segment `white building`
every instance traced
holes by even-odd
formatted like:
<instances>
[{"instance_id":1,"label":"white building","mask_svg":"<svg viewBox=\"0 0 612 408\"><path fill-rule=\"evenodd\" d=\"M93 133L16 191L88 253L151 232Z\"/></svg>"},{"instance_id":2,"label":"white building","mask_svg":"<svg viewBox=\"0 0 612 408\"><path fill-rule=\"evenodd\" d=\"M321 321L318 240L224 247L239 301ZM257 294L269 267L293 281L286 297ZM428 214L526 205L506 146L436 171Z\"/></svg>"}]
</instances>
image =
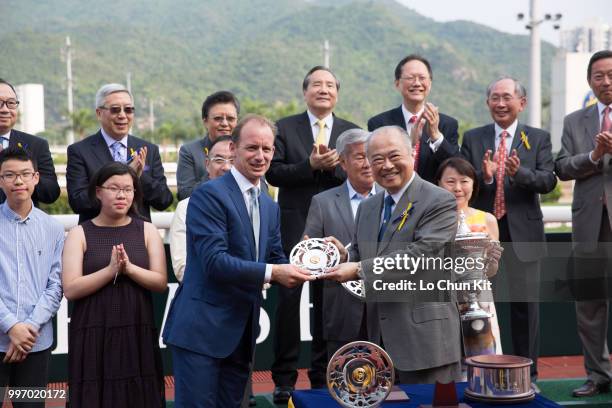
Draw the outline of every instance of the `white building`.
<instances>
[{"instance_id":1,"label":"white building","mask_svg":"<svg viewBox=\"0 0 612 408\"><path fill-rule=\"evenodd\" d=\"M19 109L19 119L16 125L16 129L27 133L34 134L45 131L44 88L42 84L23 84L15 87L20 102Z\"/></svg>"},{"instance_id":2,"label":"white building","mask_svg":"<svg viewBox=\"0 0 612 408\"><path fill-rule=\"evenodd\" d=\"M584 24L583 26L561 31L561 47L569 52L592 53L605 49L612 49L612 27L608 24L603 23L598 19L594 19Z\"/></svg>"}]
</instances>

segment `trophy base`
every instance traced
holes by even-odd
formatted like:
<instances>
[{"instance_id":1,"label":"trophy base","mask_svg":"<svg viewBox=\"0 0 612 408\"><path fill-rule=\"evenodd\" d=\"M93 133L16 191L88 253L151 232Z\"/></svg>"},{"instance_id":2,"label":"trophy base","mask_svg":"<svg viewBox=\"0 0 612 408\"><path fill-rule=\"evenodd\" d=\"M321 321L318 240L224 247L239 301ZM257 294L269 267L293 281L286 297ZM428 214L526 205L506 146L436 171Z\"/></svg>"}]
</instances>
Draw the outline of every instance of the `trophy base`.
<instances>
[{"instance_id":1,"label":"trophy base","mask_svg":"<svg viewBox=\"0 0 612 408\"><path fill-rule=\"evenodd\" d=\"M385 400L385 402L405 402L410 401L410 397L401 388L397 386L393 386L389 395Z\"/></svg>"},{"instance_id":2,"label":"trophy base","mask_svg":"<svg viewBox=\"0 0 612 408\"><path fill-rule=\"evenodd\" d=\"M517 404L524 403L532 401L535 397L535 393L533 390L526 395L521 396L517 397L488 397L480 395L471 392L467 388L464 393L465 399L476 402L480 402L495 405L502 405Z\"/></svg>"}]
</instances>

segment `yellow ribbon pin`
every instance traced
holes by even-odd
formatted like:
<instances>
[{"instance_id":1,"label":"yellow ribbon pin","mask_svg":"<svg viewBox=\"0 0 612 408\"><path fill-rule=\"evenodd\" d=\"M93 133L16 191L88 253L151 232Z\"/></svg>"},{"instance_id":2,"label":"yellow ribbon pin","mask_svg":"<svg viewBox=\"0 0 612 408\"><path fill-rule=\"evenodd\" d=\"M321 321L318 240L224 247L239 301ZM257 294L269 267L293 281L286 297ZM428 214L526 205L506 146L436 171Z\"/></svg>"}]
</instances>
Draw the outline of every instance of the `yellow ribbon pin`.
<instances>
[{"instance_id":1,"label":"yellow ribbon pin","mask_svg":"<svg viewBox=\"0 0 612 408\"><path fill-rule=\"evenodd\" d=\"M208 157L209 151L207 147L206 148L205 146L203 150L206 157L207 155Z\"/></svg>"},{"instance_id":2,"label":"yellow ribbon pin","mask_svg":"<svg viewBox=\"0 0 612 408\"><path fill-rule=\"evenodd\" d=\"M18 142L17 144L18 148L23 148L22 144L20 143L22 142Z\"/></svg>"},{"instance_id":3,"label":"yellow ribbon pin","mask_svg":"<svg viewBox=\"0 0 612 408\"><path fill-rule=\"evenodd\" d=\"M136 154L135 150L132 148L130 148L130 151L131 157L134 157Z\"/></svg>"},{"instance_id":4,"label":"yellow ribbon pin","mask_svg":"<svg viewBox=\"0 0 612 408\"><path fill-rule=\"evenodd\" d=\"M405 223L405 222L409 215L412 208L413 204L412 202L409 202L405 210L403 211L402 215L402 219L397 229L398 233L402 229Z\"/></svg>"},{"instance_id":5,"label":"yellow ribbon pin","mask_svg":"<svg viewBox=\"0 0 612 408\"><path fill-rule=\"evenodd\" d=\"M528 151L529 149L530 151L531 147L529 143L528 138L524 131L521 131L521 138L522 142Z\"/></svg>"}]
</instances>

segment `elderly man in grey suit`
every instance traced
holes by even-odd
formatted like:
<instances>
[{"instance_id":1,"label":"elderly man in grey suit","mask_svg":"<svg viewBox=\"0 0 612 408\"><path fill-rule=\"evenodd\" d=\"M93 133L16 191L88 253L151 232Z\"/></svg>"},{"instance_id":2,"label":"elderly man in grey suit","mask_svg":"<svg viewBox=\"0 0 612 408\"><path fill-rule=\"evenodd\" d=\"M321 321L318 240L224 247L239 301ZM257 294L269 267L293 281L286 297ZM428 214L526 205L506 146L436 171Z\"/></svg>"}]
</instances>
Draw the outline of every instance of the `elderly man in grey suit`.
<instances>
[{"instance_id":1,"label":"elderly man in grey suit","mask_svg":"<svg viewBox=\"0 0 612 408\"><path fill-rule=\"evenodd\" d=\"M587 80L599 102L565 116L562 138L562 147L556 160L556 172L561 180L575 180L572 208L572 236L577 260L575 268L581 288L585 290L576 301L577 330L583 346L585 368L588 376L584 385L573 391L575 397L585 397L609 391L612 375L607 339L609 308L606 278L606 272L612 269L612 254L610 250L612 217L607 206L612 202L612 50L596 52L590 59L587 72ZM587 295L586 301L582 296Z\"/></svg>"},{"instance_id":2,"label":"elderly man in grey suit","mask_svg":"<svg viewBox=\"0 0 612 408\"><path fill-rule=\"evenodd\" d=\"M230 91L218 91L208 96L202 104L202 122L207 131L207 135L200 139L182 145L180 149L176 175L177 179L177 196L179 201L188 198L196 187L203 182L208 181L208 173L205 166L205 160L214 141L221 135L230 135L237 124L240 106L236 97Z\"/></svg>"},{"instance_id":3,"label":"elderly man in grey suit","mask_svg":"<svg viewBox=\"0 0 612 408\"><path fill-rule=\"evenodd\" d=\"M390 267L381 272L375 266L403 257L418 258L443 256L445 243L453 242L457 228L456 201L452 194L422 179L415 173L410 139L405 130L396 126L380 127L373 132L367 146L367 156L372 168L375 181L386 190L362 202L356 215L356 230L350 250L350 262L343 263L323 277L340 282L363 278L366 286L368 336L370 340L382 345L389 353L399 373L400 383L432 383L436 381L446 382L460 378L460 326L457 308L445 292L424 294L423 291L404 291L401 299L386 299L387 293L371 297L382 282L397 282L405 277L418 280L430 280L432 275L440 277L435 271L415 270L413 275L406 269ZM340 248L342 261L347 260L347 251L337 239L330 238ZM441 295L447 299L435 302Z\"/></svg>"},{"instance_id":4,"label":"elderly man in grey suit","mask_svg":"<svg viewBox=\"0 0 612 408\"><path fill-rule=\"evenodd\" d=\"M367 158L365 146L370 134L362 129L350 129L343 132L337 139L336 148L340 158L340 165L347 174L347 181L339 186L313 196L306 221L304 235L311 238L335 237L345 244L352 241L355 229L354 219L360 202L376 193L371 167ZM367 333L365 317L365 303L347 291L338 282L326 281L323 287L322 313L323 321L323 338L326 342L328 359L342 346L355 340L367 340Z\"/></svg>"}]
</instances>

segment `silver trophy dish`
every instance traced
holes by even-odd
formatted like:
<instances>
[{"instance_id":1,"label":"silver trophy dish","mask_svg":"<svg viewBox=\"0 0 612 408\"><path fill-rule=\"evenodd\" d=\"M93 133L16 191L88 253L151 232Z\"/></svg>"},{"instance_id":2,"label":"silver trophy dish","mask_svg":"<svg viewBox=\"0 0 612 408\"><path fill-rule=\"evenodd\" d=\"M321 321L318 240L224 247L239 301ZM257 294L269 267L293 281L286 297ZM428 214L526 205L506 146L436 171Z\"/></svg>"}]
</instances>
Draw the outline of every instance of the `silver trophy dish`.
<instances>
[{"instance_id":1,"label":"silver trophy dish","mask_svg":"<svg viewBox=\"0 0 612 408\"><path fill-rule=\"evenodd\" d=\"M296 266L309 271L313 275L318 276L324 274L330 269L338 265L340 260L340 255L336 246L331 243L319 238L314 238L302 241L295 245L290 254L290 263Z\"/></svg>"},{"instance_id":2,"label":"silver trophy dish","mask_svg":"<svg viewBox=\"0 0 612 408\"><path fill-rule=\"evenodd\" d=\"M358 407L377 407L382 404L389 395L394 384L395 374L393 363L388 354L380 347L375 344L364 341L356 341L342 347L336 351L329 362L327 369L327 379L328 389L332 397L343 407L349 408Z\"/></svg>"}]
</instances>

